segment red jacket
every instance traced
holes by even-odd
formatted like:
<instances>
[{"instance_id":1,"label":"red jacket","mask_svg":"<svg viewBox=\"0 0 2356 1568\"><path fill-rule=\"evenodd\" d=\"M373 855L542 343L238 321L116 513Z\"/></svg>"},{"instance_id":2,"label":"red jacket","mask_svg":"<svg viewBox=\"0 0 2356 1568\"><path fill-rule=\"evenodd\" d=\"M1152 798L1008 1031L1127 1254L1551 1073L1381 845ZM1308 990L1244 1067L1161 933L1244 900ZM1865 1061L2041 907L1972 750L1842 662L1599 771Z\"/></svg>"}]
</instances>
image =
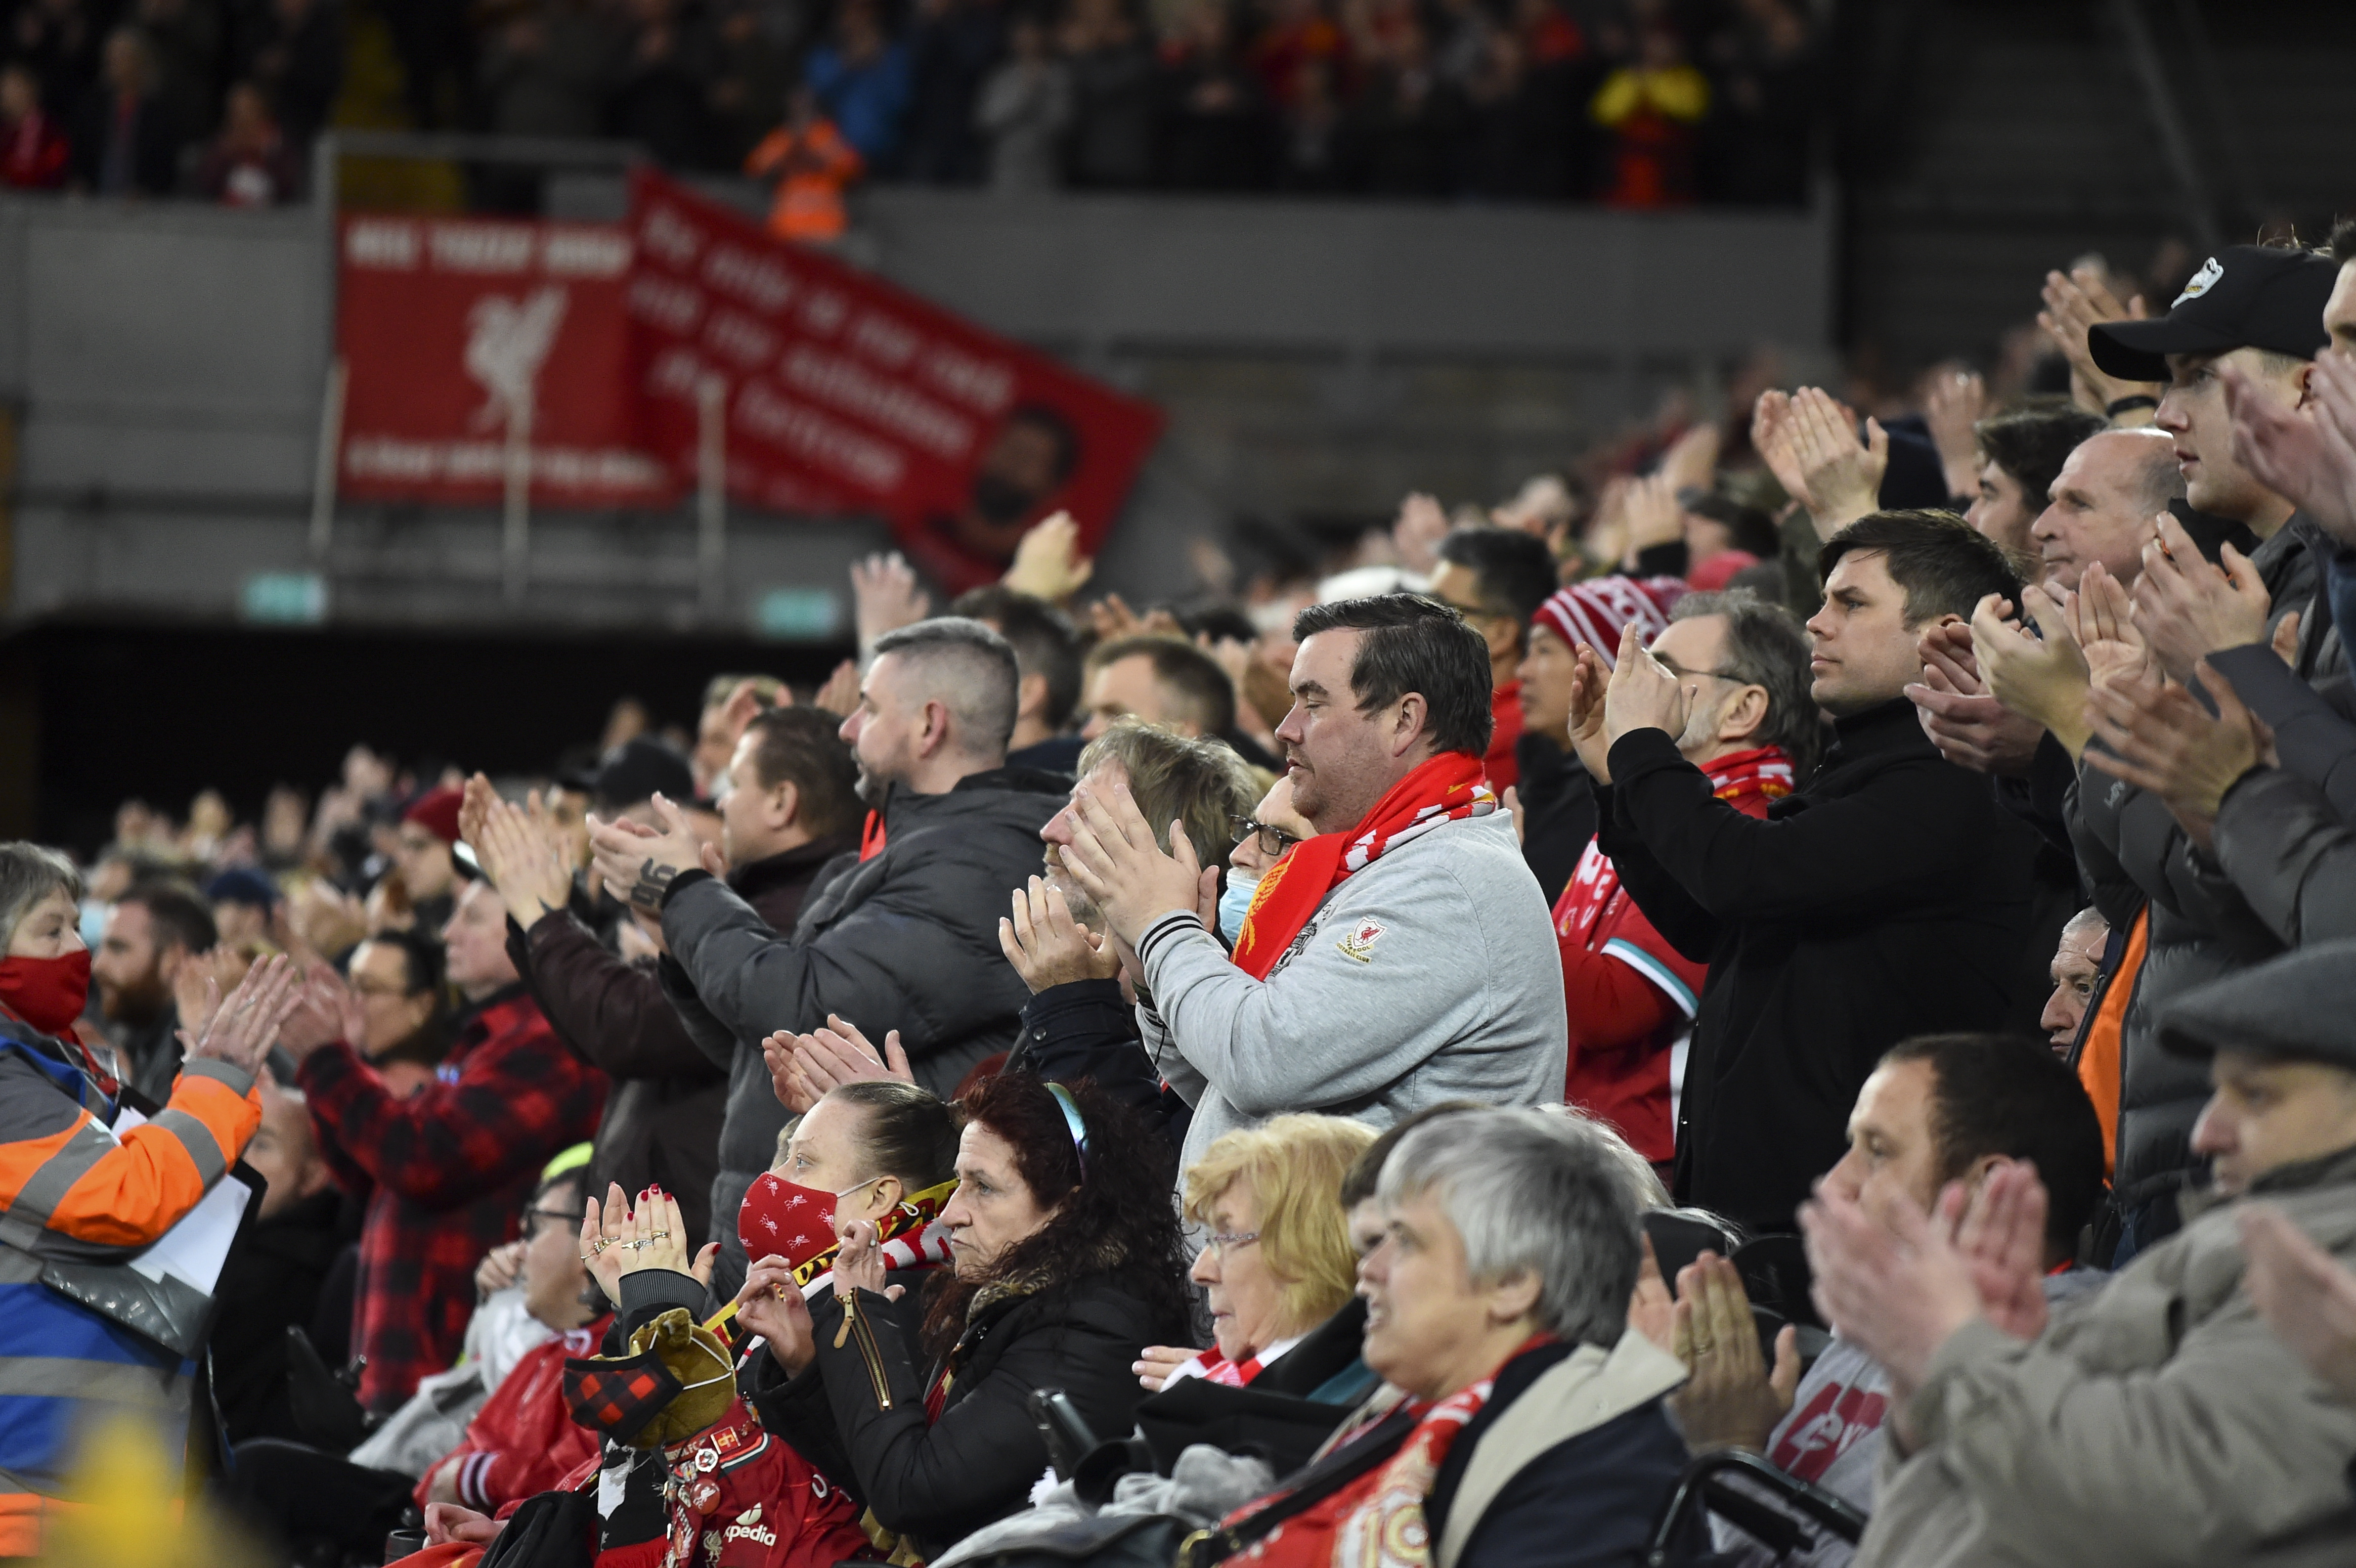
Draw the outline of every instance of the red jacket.
<instances>
[{"instance_id":1,"label":"red jacket","mask_svg":"<svg viewBox=\"0 0 2356 1568\"><path fill-rule=\"evenodd\" d=\"M474 1303L473 1272L488 1250L512 1238L541 1169L557 1152L594 1136L605 1101L608 1080L565 1048L519 985L489 999L464 1018L434 1081L406 1100L398 1099L348 1045L323 1047L305 1058L299 1072L323 1154L347 1190L369 1190L355 1297L354 1348L366 1358L359 1397L372 1411L391 1411L409 1397L421 1377L455 1362Z\"/></svg>"},{"instance_id":2,"label":"red jacket","mask_svg":"<svg viewBox=\"0 0 2356 1568\"><path fill-rule=\"evenodd\" d=\"M469 1424L459 1445L428 1471L412 1493L421 1510L426 1506L431 1477L454 1459L459 1462L455 1483L460 1504L494 1517L506 1505L556 1487L572 1472L600 1455L599 1436L573 1421L564 1395L562 1375L566 1359L594 1355L612 1319L609 1316L537 1348L519 1359Z\"/></svg>"},{"instance_id":3,"label":"red jacket","mask_svg":"<svg viewBox=\"0 0 2356 1568\"><path fill-rule=\"evenodd\" d=\"M1672 1058L1688 1036L1707 969L1681 954L1660 935L1622 886L1611 860L1590 841L1553 911L1564 967L1569 1047L1565 1097L1569 1102L1610 1123L1649 1161L1662 1165L1675 1157ZM1717 758L1705 767L1718 797L1751 817L1764 817L1771 801L1791 792L1794 783L1791 763L1780 747L1765 747Z\"/></svg>"}]
</instances>

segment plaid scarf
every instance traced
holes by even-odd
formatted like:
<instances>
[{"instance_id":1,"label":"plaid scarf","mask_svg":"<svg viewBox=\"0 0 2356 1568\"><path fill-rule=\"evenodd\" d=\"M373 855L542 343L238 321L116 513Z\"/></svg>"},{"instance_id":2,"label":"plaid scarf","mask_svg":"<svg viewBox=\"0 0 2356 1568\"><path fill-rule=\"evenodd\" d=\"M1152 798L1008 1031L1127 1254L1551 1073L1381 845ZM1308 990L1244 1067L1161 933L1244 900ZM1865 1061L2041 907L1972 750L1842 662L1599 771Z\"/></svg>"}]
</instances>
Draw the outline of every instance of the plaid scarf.
<instances>
[{"instance_id":1,"label":"plaid scarf","mask_svg":"<svg viewBox=\"0 0 2356 1568\"><path fill-rule=\"evenodd\" d=\"M1430 832L1446 822L1492 813L1499 808L1496 797L1484 781L1483 758L1462 751L1436 755L1400 779L1351 831L1318 835L1297 843L1262 876L1256 889L1233 952L1233 962L1257 979L1265 981L1335 886L1392 849Z\"/></svg>"}]
</instances>

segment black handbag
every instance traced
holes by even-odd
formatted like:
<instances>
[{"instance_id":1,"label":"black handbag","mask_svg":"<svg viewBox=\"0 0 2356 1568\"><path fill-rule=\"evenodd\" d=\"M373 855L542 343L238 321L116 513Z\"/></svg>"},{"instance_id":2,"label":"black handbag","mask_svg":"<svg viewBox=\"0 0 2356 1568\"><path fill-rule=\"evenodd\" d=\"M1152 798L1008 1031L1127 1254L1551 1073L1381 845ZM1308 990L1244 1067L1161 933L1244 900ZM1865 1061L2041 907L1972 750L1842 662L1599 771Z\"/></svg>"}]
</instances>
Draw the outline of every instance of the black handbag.
<instances>
[{"instance_id":1,"label":"black handbag","mask_svg":"<svg viewBox=\"0 0 2356 1568\"><path fill-rule=\"evenodd\" d=\"M479 1568L591 1568L597 1554L600 1520L594 1487L586 1490L541 1492L526 1500L509 1520L480 1561Z\"/></svg>"}]
</instances>

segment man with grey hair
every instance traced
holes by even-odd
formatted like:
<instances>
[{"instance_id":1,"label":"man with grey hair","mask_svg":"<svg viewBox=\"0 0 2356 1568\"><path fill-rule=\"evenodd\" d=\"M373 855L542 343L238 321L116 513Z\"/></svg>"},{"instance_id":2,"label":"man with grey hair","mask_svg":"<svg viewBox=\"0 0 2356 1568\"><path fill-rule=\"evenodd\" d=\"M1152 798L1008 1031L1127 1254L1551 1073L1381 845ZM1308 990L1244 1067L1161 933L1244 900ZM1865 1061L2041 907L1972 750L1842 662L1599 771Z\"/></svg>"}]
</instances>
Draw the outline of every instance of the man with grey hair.
<instances>
[{"instance_id":1,"label":"man with grey hair","mask_svg":"<svg viewBox=\"0 0 2356 1568\"><path fill-rule=\"evenodd\" d=\"M1566 1100L1614 1126L1665 1178L1674 1159L1676 1111L1691 1030L1708 970L1664 938L1622 885L1611 857L1590 841L1554 909L1570 1031ZM1754 818L1792 790L1817 748L1821 719L1809 693L1809 646L1799 623L1789 612L1745 590L1686 595L1651 648L1654 660L1697 690L1676 746L1681 756L1708 775L1715 796ZM1590 649L1580 657L1587 677L1574 682L1569 731L1574 748L1595 780L1610 783L1600 660Z\"/></svg>"},{"instance_id":2,"label":"man with grey hair","mask_svg":"<svg viewBox=\"0 0 2356 1568\"><path fill-rule=\"evenodd\" d=\"M745 1077L766 1082L761 1044L772 1033L811 1034L839 1016L880 1043L896 1030L917 1083L947 1100L974 1064L1013 1045L1027 989L1000 954L997 929L1009 892L1043 867L1041 828L1061 809L1069 782L1063 776L1006 766L1005 752L1016 718L1018 675L1012 649L980 622L950 616L919 622L882 637L841 738L853 748L870 811L856 860L847 854L820 872L790 935L772 929L718 876L675 810L658 798L659 832L596 822L591 834L600 874L637 906L659 912L669 952L661 964L665 990L698 1046L723 1067L750 1052ZM722 1170L712 1228L723 1251L715 1287L733 1292L744 1268L734 1204L722 1198L759 1172ZM781 1107L732 1095L726 1118L759 1114L782 1123ZM722 1149L750 1145L723 1124Z\"/></svg>"},{"instance_id":3,"label":"man with grey hair","mask_svg":"<svg viewBox=\"0 0 2356 1568\"><path fill-rule=\"evenodd\" d=\"M1229 1526L1243 1541L1256 1538L1254 1512L1272 1513L1336 1474L1383 1467L1385 1485L1343 1489L1283 1520L1283 1530L1339 1556L1351 1541L1425 1538L1436 1568L1484 1563L1612 1563L1636 1561L1685 1462L1685 1448L1664 1408L1664 1396L1686 1380L1683 1365L1627 1326L1628 1307L1643 1256L1636 1203L1597 1129L1536 1111L1476 1109L1432 1118L1405 1133L1384 1163L1375 1195L1384 1230L1360 1264L1360 1293L1367 1301L1364 1359L1404 1401L1288 1482L1287 1491Z\"/></svg>"}]
</instances>

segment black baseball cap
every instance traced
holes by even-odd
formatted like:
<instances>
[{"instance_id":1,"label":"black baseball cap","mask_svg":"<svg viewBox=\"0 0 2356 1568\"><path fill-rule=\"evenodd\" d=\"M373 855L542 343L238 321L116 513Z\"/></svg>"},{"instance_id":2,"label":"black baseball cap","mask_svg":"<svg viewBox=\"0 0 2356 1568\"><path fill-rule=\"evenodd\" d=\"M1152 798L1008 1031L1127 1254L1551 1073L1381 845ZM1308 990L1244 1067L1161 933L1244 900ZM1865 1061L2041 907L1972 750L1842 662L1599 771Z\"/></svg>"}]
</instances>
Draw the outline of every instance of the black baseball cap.
<instances>
[{"instance_id":1,"label":"black baseball cap","mask_svg":"<svg viewBox=\"0 0 2356 1568\"><path fill-rule=\"evenodd\" d=\"M669 746L643 736L624 741L606 751L593 772L562 780L591 795L598 811L610 811L641 802L659 791L678 805L709 806L701 799L687 761Z\"/></svg>"},{"instance_id":2,"label":"black baseball cap","mask_svg":"<svg viewBox=\"0 0 2356 1568\"><path fill-rule=\"evenodd\" d=\"M2107 374L2133 381L2161 382L2170 379L2165 355L2221 353L2247 346L2310 360L2329 342L2321 316L2340 274L2340 266L2321 252L2247 244L2227 248L2208 258L2162 318L2102 323L2089 329L2089 349L2097 366Z\"/></svg>"}]
</instances>

